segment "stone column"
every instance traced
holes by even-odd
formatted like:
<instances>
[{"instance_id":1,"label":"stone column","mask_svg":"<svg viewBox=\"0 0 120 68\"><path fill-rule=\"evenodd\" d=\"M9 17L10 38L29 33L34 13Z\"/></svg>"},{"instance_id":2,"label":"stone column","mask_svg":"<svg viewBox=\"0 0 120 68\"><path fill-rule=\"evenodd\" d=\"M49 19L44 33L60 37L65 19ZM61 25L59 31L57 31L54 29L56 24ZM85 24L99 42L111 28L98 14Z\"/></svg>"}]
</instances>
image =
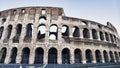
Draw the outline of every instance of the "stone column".
<instances>
[{"instance_id":1,"label":"stone column","mask_svg":"<svg viewBox=\"0 0 120 68\"><path fill-rule=\"evenodd\" d=\"M69 37L72 38L73 38L72 28L73 28L71 24L69 28L69 34L70 32Z\"/></svg>"},{"instance_id":2,"label":"stone column","mask_svg":"<svg viewBox=\"0 0 120 68\"><path fill-rule=\"evenodd\" d=\"M100 40L100 35L98 30L97 32L98 40Z\"/></svg>"},{"instance_id":3,"label":"stone column","mask_svg":"<svg viewBox=\"0 0 120 68\"><path fill-rule=\"evenodd\" d=\"M17 55L16 58L16 63L20 64L22 59L22 49L18 49Z\"/></svg>"},{"instance_id":4,"label":"stone column","mask_svg":"<svg viewBox=\"0 0 120 68\"><path fill-rule=\"evenodd\" d=\"M3 33L1 38L1 42L3 42L3 41L7 36L6 37L7 30L8 29L4 27Z\"/></svg>"},{"instance_id":5,"label":"stone column","mask_svg":"<svg viewBox=\"0 0 120 68\"><path fill-rule=\"evenodd\" d=\"M10 62L10 56L11 52L8 48L6 55L4 63L7 64Z\"/></svg>"},{"instance_id":6,"label":"stone column","mask_svg":"<svg viewBox=\"0 0 120 68\"><path fill-rule=\"evenodd\" d=\"M83 38L83 29L82 28L78 29L80 30L80 38Z\"/></svg>"},{"instance_id":7,"label":"stone column","mask_svg":"<svg viewBox=\"0 0 120 68\"><path fill-rule=\"evenodd\" d=\"M9 41L10 44L12 44L14 36L16 35L16 27L13 27L12 32L11 30L11 35Z\"/></svg>"},{"instance_id":8,"label":"stone column","mask_svg":"<svg viewBox=\"0 0 120 68\"><path fill-rule=\"evenodd\" d=\"M58 56L57 60L58 64L62 64L62 59L61 50L58 50L57 58Z\"/></svg>"},{"instance_id":9,"label":"stone column","mask_svg":"<svg viewBox=\"0 0 120 68\"><path fill-rule=\"evenodd\" d=\"M93 58L92 63L96 63L95 51L93 49L92 52L92 56Z\"/></svg>"},{"instance_id":10,"label":"stone column","mask_svg":"<svg viewBox=\"0 0 120 68\"><path fill-rule=\"evenodd\" d=\"M22 44L23 44L24 38L26 34L26 27L23 27L21 33L19 40L19 43Z\"/></svg>"},{"instance_id":11,"label":"stone column","mask_svg":"<svg viewBox=\"0 0 120 68\"><path fill-rule=\"evenodd\" d=\"M72 49L69 51L71 52L70 55L70 63L73 64L74 64L74 50Z\"/></svg>"},{"instance_id":12,"label":"stone column","mask_svg":"<svg viewBox=\"0 0 120 68\"><path fill-rule=\"evenodd\" d=\"M116 57L114 51L113 54L114 62L116 62Z\"/></svg>"},{"instance_id":13,"label":"stone column","mask_svg":"<svg viewBox=\"0 0 120 68\"><path fill-rule=\"evenodd\" d=\"M108 60L110 63L111 58L109 52L110 51L107 51L108 56Z\"/></svg>"},{"instance_id":14,"label":"stone column","mask_svg":"<svg viewBox=\"0 0 120 68\"><path fill-rule=\"evenodd\" d=\"M105 63L105 61L103 51L101 51L101 62L104 63Z\"/></svg>"},{"instance_id":15,"label":"stone column","mask_svg":"<svg viewBox=\"0 0 120 68\"><path fill-rule=\"evenodd\" d=\"M48 51L49 50L45 49L44 54L44 64L48 64Z\"/></svg>"},{"instance_id":16,"label":"stone column","mask_svg":"<svg viewBox=\"0 0 120 68\"><path fill-rule=\"evenodd\" d=\"M29 64L34 64L35 55L35 51L34 48L31 48L29 58Z\"/></svg>"},{"instance_id":17,"label":"stone column","mask_svg":"<svg viewBox=\"0 0 120 68\"><path fill-rule=\"evenodd\" d=\"M90 35L90 39L93 39L92 32L91 28L89 31Z\"/></svg>"},{"instance_id":18,"label":"stone column","mask_svg":"<svg viewBox=\"0 0 120 68\"><path fill-rule=\"evenodd\" d=\"M82 49L82 63L85 64L86 64L86 58L85 51L86 50Z\"/></svg>"},{"instance_id":19,"label":"stone column","mask_svg":"<svg viewBox=\"0 0 120 68\"><path fill-rule=\"evenodd\" d=\"M32 30L32 40L31 41L33 45L36 43L37 36L38 32L37 27L33 27L35 28Z\"/></svg>"},{"instance_id":20,"label":"stone column","mask_svg":"<svg viewBox=\"0 0 120 68\"><path fill-rule=\"evenodd\" d=\"M106 41L106 38L105 33L103 33L104 41Z\"/></svg>"}]
</instances>

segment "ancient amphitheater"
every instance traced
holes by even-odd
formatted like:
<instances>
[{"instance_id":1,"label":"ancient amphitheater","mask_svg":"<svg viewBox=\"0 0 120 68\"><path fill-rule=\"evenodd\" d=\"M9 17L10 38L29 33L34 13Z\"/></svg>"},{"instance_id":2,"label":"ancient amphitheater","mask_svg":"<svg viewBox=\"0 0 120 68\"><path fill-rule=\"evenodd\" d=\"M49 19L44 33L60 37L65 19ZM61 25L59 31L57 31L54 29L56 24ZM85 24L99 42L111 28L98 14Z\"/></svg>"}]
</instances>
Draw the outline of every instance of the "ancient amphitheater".
<instances>
[{"instance_id":1,"label":"ancient amphitheater","mask_svg":"<svg viewBox=\"0 0 120 68\"><path fill-rule=\"evenodd\" d=\"M116 29L110 22L107 22L107 25L103 25L99 23L93 21L82 19L70 17L65 16L65 14L63 8L55 7L20 7L22 8L17 8L6 10L0 12L0 63L3 64L71 64L80 63L84 64L89 63L113 63L120 62L120 39Z\"/></svg>"}]
</instances>

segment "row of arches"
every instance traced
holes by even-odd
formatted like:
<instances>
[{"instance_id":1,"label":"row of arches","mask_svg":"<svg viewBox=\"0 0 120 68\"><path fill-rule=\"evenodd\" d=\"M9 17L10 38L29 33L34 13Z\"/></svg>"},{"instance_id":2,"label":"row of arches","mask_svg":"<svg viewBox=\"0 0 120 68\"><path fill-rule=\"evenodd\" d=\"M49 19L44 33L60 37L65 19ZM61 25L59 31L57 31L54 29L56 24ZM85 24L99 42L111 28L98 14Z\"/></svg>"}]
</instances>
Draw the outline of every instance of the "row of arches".
<instances>
[{"instance_id":1,"label":"row of arches","mask_svg":"<svg viewBox=\"0 0 120 68\"><path fill-rule=\"evenodd\" d=\"M90 32L92 35L93 40L94 39L98 39L100 36L100 40L104 40L113 42L117 42L117 39L115 35L107 33L107 32L98 31L94 29L90 30L92 31L92 33L87 28L83 28L83 31L82 32L83 38L90 38ZM55 24L51 24L53 25L50 25L49 35L49 39L53 40L57 40L58 38L58 26ZM26 27L26 32L25 36L24 41L29 42L31 41L32 36L34 28L32 23L29 23ZM46 25L44 24L40 24L37 29L38 30L37 33L37 39L38 41L44 38L45 38L46 29ZM21 33L22 29L22 25L20 24L19 23L16 27L16 33L15 31L16 34L13 39L13 42L19 42L19 40ZM68 36L68 38L70 34L70 30L68 26L67 25L63 25L61 30L62 36ZM73 26L72 29L72 33L73 37L78 38L80 37L80 30L77 26ZM6 35L4 36L6 36L5 39L9 39L11 35L12 27L13 29L12 25L9 25L7 29ZM0 37L1 39L4 29L4 27L0 27Z\"/></svg>"},{"instance_id":2,"label":"row of arches","mask_svg":"<svg viewBox=\"0 0 120 68\"><path fill-rule=\"evenodd\" d=\"M105 63L112 62L119 62L120 56L120 52L117 53L115 50L114 54L112 51L109 51L109 54L105 49L102 54L100 51L101 50L95 50L97 51L93 52L89 49L88 49L85 51L86 63L93 63L91 62L96 61L96 63L103 63L102 55L103 55L104 61ZM58 56L61 56L62 64L70 64L72 60L71 59L71 52L68 48L64 48L61 52L61 55L58 55L58 50L55 48L53 47L49 49L48 52L48 64L58 64ZM39 47L38 48L37 47L35 51L34 64L43 64L44 62L44 57L45 53L43 48ZM23 64L29 64L30 52L31 52L29 48L28 47L24 47L26 48L23 48L21 58L22 58L20 63ZM74 63L82 63L82 59L85 57L82 56L82 53L85 53L83 52L79 49L78 48L74 50ZM17 55L18 50L15 46L11 51L10 58L10 62L8 63L16 63L16 58L18 54ZM6 49L5 47L1 49L0 54L0 63L4 63L5 61L5 60L7 53L7 47ZM93 55L94 57L94 53L95 55L96 60L94 60Z\"/></svg>"}]
</instances>

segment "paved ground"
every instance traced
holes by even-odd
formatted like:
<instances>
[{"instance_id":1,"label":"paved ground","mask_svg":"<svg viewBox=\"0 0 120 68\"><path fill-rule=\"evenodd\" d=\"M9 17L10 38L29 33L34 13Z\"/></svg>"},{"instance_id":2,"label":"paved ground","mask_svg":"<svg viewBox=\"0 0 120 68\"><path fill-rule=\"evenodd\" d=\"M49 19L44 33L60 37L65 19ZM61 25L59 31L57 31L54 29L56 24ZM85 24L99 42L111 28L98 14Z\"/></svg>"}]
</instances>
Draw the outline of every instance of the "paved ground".
<instances>
[{"instance_id":1,"label":"paved ground","mask_svg":"<svg viewBox=\"0 0 120 68\"><path fill-rule=\"evenodd\" d=\"M31 65L27 64L21 64L23 65L19 64L0 64L0 68L120 68L120 63L97 63L95 64L35 64Z\"/></svg>"}]
</instances>

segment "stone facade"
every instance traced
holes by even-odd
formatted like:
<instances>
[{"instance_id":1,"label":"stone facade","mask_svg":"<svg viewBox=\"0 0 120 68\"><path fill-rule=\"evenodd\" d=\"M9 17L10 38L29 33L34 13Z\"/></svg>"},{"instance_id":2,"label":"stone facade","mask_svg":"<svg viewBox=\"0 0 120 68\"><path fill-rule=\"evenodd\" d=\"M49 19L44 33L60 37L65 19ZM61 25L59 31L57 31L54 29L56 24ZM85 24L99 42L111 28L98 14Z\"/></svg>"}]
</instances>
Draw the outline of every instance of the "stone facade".
<instances>
[{"instance_id":1,"label":"stone facade","mask_svg":"<svg viewBox=\"0 0 120 68\"><path fill-rule=\"evenodd\" d=\"M22 8L8 9L10 10L1 11L0 14L0 63L4 63L7 64L11 63L26 64L65 64L84 63L82 64L89 63L101 63L116 62L120 62L120 39L116 29L110 22L107 22L107 25L103 25L99 23L93 21L82 19L70 17L65 16L64 11L62 8L54 7L20 7Z\"/></svg>"}]
</instances>

